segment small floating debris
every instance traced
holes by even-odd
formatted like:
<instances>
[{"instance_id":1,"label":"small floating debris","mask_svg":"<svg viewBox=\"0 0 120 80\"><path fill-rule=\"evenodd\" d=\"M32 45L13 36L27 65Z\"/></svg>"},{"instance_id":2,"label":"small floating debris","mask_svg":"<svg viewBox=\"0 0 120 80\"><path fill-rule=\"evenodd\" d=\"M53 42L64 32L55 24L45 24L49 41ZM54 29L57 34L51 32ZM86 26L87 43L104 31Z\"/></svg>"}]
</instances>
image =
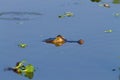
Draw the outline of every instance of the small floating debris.
<instances>
[{"instance_id":1,"label":"small floating debris","mask_svg":"<svg viewBox=\"0 0 120 80\"><path fill-rule=\"evenodd\" d=\"M103 3L105 4L99 4L100 7L110 8L110 5L107 3Z\"/></svg>"},{"instance_id":2,"label":"small floating debris","mask_svg":"<svg viewBox=\"0 0 120 80\"><path fill-rule=\"evenodd\" d=\"M120 12L118 12L114 14L115 17L119 17L120 16Z\"/></svg>"},{"instance_id":3,"label":"small floating debris","mask_svg":"<svg viewBox=\"0 0 120 80\"><path fill-rule=\"evenodd\" d=\"M103 7L110 8L110 5L107 3L106 3L102 5L105 6Z\"/></svg>"},{"instance_id":4,"label":"small floating debris","mask_svg":"<svg viewBox=\"0 0 120 80\"><path fill-rule=\"evenodd\" d=\"M64 15L60 15L60 16L57 17L59 18L64 18L65 16Z\"/></svg>"},{"instance_id":5,"label":"small floating debris","mask_svg":"<svg viewBox=\"0 0 120 80\"><path fill-rule=\"evenodd\" d=\"M59 15L58 18L70 17L72 17L74 14L71 12L66 12L62 15Z\"/></svg>"},{"instance_id":6,"label":"small floating debris","mask_svg":"<svg viewBox=\"0 0 120 80\"><path fill-rule=\"evenodd\" d=\"M68 17L70 17L74 15L72 12L66 12L64 15Z\"/></svg>"},{"instance_id":7,"label":"small floating debris","mask_svg":"<svg viewBox=\"0 0 120 80\"><path fill-rule=\"evenodd\" d=\"M28 45L24 43L20 43L18 46L22 48L26 48L27 46Z\"/></svg>"},{"instance_id":8,"label":"small floating debris","mask_svg":"<svg viewBox=\"0 0 120 80\"><path fill-rule=\"evenodd\" d=\"M116 71L116 69L112 69L112 71Z\"/></svg>"},{"instance_id":9,"label":"small floating debris","mask_svg":"<svg viewBox=\"0 0 120 80\"><path fill-rule=\"evenodd\" d=\"M43 42L50 43L50 44L54 44L56 46L61 46L65 43L67 42L70 43L77 43L81 45L84 44L84 40L81 39L77 41L70 41L66 39L61 35L58 35L54 38L49 38L44 40Z\"/></svg>"},{"instance_id":10,"label":"small floating debris","mask_svg":"<svg viewBox=\"0 0 120 80\"><path fill-rule=\"evenodd\" d=\"M104 31L105 33L109 33L114 32L110 29Z\"/></svg>"},{"instance_id":11,"label":"small floating debris","mask_svg":"<svg viewBox=\"0 0 120 80\"><path fill-rule=\"evenodd\" d=\"M15 66L13 67L9 67L4 69L4 71L12 71L19 75L25 76L26 77L30 79L32 79L34 75L35 69L33 65L31 64L29 64L24 60L17 62ZM26 63L27 63L27 64L26 65Z\"/></svg>"}]
</instances>

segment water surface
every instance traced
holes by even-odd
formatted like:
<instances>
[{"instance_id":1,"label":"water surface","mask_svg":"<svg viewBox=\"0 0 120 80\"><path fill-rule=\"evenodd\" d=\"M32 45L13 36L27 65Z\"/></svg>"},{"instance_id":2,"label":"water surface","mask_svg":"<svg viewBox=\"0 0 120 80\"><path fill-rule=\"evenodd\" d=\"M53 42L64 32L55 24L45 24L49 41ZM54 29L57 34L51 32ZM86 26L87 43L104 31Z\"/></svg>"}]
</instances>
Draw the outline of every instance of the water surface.
<instances>
[{"instance_id":1,"label":"water surface","mask_svg":"<svg viewBox=\"0 0 120 80\"><path fill-rule=\"evenodd\" d=\"M112 70L113 68L117 69L120 65L120 51L119 46L120 36L119 38L120 30L120 17L115 17L113 14L120 11L120 4L112 4L112 1L104 0L110 4L110 8L101 7L99 4L103 4L102 2L98 3L94 3L88 0L73 0L75 1L69 0L63 1L49 0L45 1L45 0L38 1L40 0L14 0L10 1L6 0L1 0L1 4L0 13L7 12L32 12L45 14L38 17L31 15L28 16L24 15L23 19L24 17L31 20L0 20L0 44L1 42L0 48L1 48L0 52L0 56L1 66L0 65L1 75L3 80L14 80L12 79L21 80L26 80L26 78L11 72L4 72L3 69L9 66L14 66L16 62L25 59L30 63L34 65L37 69L34 78L31 80L87 80L113 80L118 79L118 71L114 72ZM52 38L60 34L63 35L66 39L73 40L77 40L82 39L86 42L83 46L75 43L65 43L63 46L57 47L51 44L47 44L41 41L48 38ZM66 12L73 12L75 16L71 17L66 17L61 19L57 17ZM22 42L28 44L28 47L24 48L18 47L18 44ZM112 29L114 31L111 33L104 33L104 30L108 29ZM5 18L8 18L5 16L4 14Z\"/></svg>"}]
</instances>

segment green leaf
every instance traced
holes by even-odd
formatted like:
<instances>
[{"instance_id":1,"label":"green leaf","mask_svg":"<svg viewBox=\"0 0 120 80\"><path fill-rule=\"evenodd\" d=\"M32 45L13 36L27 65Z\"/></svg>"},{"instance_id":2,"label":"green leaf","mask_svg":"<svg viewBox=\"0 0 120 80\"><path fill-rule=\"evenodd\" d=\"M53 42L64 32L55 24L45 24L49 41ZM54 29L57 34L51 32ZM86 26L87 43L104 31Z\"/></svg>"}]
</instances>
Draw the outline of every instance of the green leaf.
<instances>
[{"instance_id":1,"label":"green leaf","mask_svg":"<svg viewBox=\"0 0 120 80\"><path fill-rule=\"evenodd\" d=\"M31 64L27 64L29 65L25 66L25 70L23 70L24 72L24 76L30 78L28 79L32 79L33 78L35 69L33 65Z\"/></svg>"}]
</instances>

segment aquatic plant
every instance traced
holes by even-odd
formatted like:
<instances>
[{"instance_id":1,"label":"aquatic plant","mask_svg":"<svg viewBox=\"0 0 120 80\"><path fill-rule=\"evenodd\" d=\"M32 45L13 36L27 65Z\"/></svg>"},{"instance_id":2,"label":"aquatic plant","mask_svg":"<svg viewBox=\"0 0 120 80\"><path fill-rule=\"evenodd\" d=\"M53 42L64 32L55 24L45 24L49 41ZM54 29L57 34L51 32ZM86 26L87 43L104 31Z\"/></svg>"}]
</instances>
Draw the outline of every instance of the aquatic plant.
<instances>
[{"instance_id":1,"label":"aquatic plant","mask_svg":"<svg viewBox=\"0 0 120 80\"><path fill-rule=\"evenodd\" d=\"M22 48L26 48L27 46L28 45L24 43L20 43L18 46Z\"/></svg>"},{"instance_id":2,"label":"aquatic plant","mask_svg":"<svg viewBox=\"0 0 120 80\"><path fill-rule=\"evenodd\" d=\"M113 2L111 3L116 4L120 4L120 0L113 0Z\"/></svg>"},{"instance_id":3,"label":"aquatic plant","mask_svg":"<svg viewBox=\"0 0 120 80\"><path fill-rule=\"evenodd\" d=\"M65 12L64 16L70 17L74 15L72 12Z\"/></svg>"},{"instance_id":4,"label":"aquatic plant","mask_svg":"<svg viewBox=\"0 0 120 80\"><path fill-rule=\"evenodd\" d=\"M58 18L70 17L72 17L74 14L71 12L66 12L62 15L59 15Z\"/></svg>"},{"instance_id":5,"label":"aquatic plant","mask_svg":"<svg viewBox=\"0 0 120 80\"><path fill-rule=\"evenodd\" d=\"M104 31L105 33L109 33L114 32L110 29Z\"/></svg>"},{"instance_id":6,"label":"aquatic plant","mask_svg":"<svg viewBox=\"0 0 120 80\"><path fill-rule=\"evenodd\" d=\"M18 74L18 75L22 75L30 79L32 79L34 75L35 69L35 67L31 64L26 64L26 61L24 60L17 62L15 66L14 67L10 67L3 69L6 71L12 71Z\"/></svg>"},{"instance_id":7,"label":"aquatic plant","mask_svg":"<svg viewBox=\"0 0 120 80\"><path fill-rule=\"evenodd\" d=\"M26 64L24 71L23 69L24 76L30 79L32 79L33 78L35 69L33 65L32 64L28 64L27 66Z\"/></svg>"}]
</instances>

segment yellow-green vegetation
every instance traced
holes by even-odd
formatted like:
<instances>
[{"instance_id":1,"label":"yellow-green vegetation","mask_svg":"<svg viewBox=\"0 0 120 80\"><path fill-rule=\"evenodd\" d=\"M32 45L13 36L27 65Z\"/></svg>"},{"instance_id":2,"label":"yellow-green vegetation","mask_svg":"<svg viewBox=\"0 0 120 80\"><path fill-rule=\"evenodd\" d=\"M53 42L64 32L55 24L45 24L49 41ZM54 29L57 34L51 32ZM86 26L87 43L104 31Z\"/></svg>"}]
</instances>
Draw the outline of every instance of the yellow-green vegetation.
<instances>
[{"instance_id":1,"label":"yellow-green vegetation","mask_svg":"<svg viewBox=\"0 0 120 80\"><path fill-rule=\"evenodd\" d=\"M62 15L59 15L58 18L70 17L72 17L74 14L71 12L66 12Z\"/></svg>"},{"instance_id":2,"label":"yellow-green vegetation","mask_svg":"<svg viewBox=\"0 0 120 80\"><path fill-rule=\"evenodd\" d=\"M20 43L18 46L22 48L26 48L27 46L28 45L24 43Z\"/></svg>"},{"instance_id":3,"label":"yellow-green vegetation","mask_svg":"<svg viewBox=\"0 0 120 80\"><path fill-rule=\"evenodd\" d=\"M109 30L105 30L104 32L109 33L113 32L110 28Z\"/></svg>"},{"instance_id":4,"label":"yellow-green vegetation","mask_svg":"<svg viewBox=\"0 0 120 80\"><path fill-rule=\"evenodd\" d=\"M31 64L29 64L25 61L27 60L23 60L18 62L17 62L15 66L13 67L11 67L5 68L5 71L12 71L18 74L19 75L25 76L26 77L30 79L32 79L34 75L35 69L35 67Z\"/></svg>"},{"instance_id":5,"label":"yellow-green vegetation","mask_svg":"<svg viewBox=\"0 0 120 80\"><path fill-rule=\"evenodd\" d=\"M120 4L120 0L113 0L113 3L116 4Z\"/></svg>"},{"instance_id":6,"label":"yellow-green vegetation","mask_svg":"<svg viewBox=\"0 0 120 80\"><path fill-rule=\"evenodd\" d=\"M70 17L74 15L72 12L65 12L65 14L64 15L68 17Z\"/></svg>"},{"instance_id":7,"label":"yellow-green vegetation","mask_svg":"<svg viewBox=\"0 0 120 80\"><path fill-rule=\"evenodd\" d=\"M35 69L33 65L31 64L27 64L29 65L25 66L25 70L23 70L24 76L30 78L28 79L32 79L33 78Z\"/></svg>"}]
</instances>

